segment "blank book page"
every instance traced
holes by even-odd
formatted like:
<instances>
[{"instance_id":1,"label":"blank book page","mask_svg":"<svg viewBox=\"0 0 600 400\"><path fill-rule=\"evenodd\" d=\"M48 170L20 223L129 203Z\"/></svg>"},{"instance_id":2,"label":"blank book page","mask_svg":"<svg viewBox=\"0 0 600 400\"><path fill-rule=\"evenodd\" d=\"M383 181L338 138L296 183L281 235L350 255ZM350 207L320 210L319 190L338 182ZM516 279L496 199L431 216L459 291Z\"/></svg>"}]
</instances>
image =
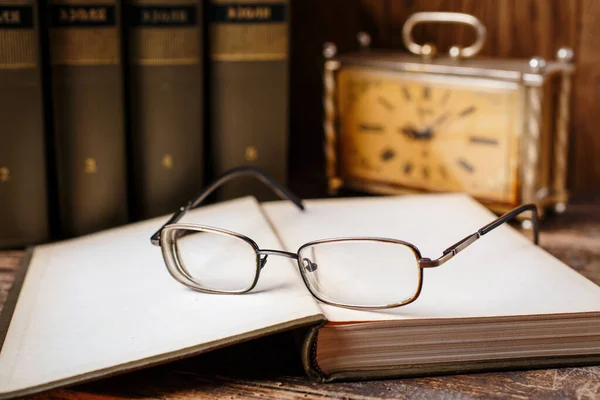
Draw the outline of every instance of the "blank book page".
<instances>
[{"instance_id":1,"label":"blank book page","mask_svg":"<svg viewBox=\"0 0 600 400\"><path fill-rule=\"evenodd\" d=\"M0 395L54 382L66 383L78 376L96 377L108 372L111 367L122 365L126 367L143 366L150 357L158 357L160 361L194 352L194 348L261 329L319 315L321 311L303 284L295 263L283 257L271 257L262 272L256 288L250 294L236 295L203 294L185 287L170 276L164 264L160 248L151 245L149 238L169 217L162 217L79 238L36 247L0 356ZM254 198L243 198L191 211L181 222L193 222L227 229L250 236L263 248L281 248L280 244Z\"/></svg>"}]
</instances>

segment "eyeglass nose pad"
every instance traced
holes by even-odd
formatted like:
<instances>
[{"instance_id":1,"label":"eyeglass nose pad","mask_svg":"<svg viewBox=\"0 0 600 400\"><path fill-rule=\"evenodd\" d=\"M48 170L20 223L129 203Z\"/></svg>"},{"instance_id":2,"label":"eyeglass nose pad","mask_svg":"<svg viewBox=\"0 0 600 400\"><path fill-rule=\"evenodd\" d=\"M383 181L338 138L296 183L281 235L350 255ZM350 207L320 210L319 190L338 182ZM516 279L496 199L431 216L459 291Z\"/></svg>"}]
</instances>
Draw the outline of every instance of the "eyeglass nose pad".
<instances>
[{"instance_id":1,"label":"eyeglass nose pad","mask_svg":"<svg viewBox=\"0 0 600 400\"><path fill-rule=\"evenodd\" d=\"M260 259L260 262L259 265L261 271L262 269L266 264L267 262L268 255L264 255L264 257Z\"/></svg>"},{"instance_id":2,"label":"eyeglass nose pad","mask_svg":"<svg viewBox=\"0 0 600 400\"><path fill-rule=\"evenodd\" d=\"M303 261L305 270L308 272L313 272L317 269L318 265L317 264L312 262L310 259L306 258L304 258Z\"/></svg>"}]
</instances>

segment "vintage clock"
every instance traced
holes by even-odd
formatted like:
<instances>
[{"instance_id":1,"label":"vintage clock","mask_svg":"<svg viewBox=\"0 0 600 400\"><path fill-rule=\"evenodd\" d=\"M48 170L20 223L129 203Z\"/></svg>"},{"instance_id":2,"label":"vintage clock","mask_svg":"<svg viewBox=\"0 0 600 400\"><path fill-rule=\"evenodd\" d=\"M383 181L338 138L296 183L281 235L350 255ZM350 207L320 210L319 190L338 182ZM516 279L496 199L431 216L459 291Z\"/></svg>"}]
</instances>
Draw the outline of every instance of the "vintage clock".
<instances>
[{"instance_id":1,"label":"vintage clock","mask_svg":"<svg viewBox=\"0 0 600 400\"><path fill-rule=\"evenodd\" d=\"M568 125L573 52L563 47L557 52L557 61L547 61L537 56L528 60L474 58L485 42L486 28L472 15L456 13L426 12L412 15L403 27L403 39L411 54L369 49L370 39L364 32L358 35L360 50L339 56L333 43L324 45L324 117L325 147L329 190L334 193L343 186L375 193L394 193L410 191L467 192L499 213L520 203L535 202L542 209L554 208L558 212L564 211L567 199L565 184L567 168ZM476 43L466 48L451 47L447 56L439 56L433 44L419 45L413 41L411 31L416 24L424 22L451 22L471 25L477 33Z\"/></svg>"}]
</instances>

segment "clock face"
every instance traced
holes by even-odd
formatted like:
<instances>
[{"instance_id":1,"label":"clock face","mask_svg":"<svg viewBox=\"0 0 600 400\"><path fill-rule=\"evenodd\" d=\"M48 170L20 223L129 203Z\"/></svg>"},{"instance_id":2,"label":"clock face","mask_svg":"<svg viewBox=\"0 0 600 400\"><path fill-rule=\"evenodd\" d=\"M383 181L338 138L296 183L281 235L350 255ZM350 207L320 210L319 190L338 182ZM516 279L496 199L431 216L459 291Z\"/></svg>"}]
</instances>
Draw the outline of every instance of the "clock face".
<instances>
[{"instance_id":1,"label":"clock face","mask_svg":"<svg viewBox=\"0 0 600 400\"><path fill-rule=\"evenodd\" d=\"M340 131L340 157L342 177L387 185L435 191L463 191L484 200L509 204L517 203L519 137L522 130L523 92L517 84L483 79L437 76L345 66L338 74L338 96Z\"/></svg>"}]
</instances>

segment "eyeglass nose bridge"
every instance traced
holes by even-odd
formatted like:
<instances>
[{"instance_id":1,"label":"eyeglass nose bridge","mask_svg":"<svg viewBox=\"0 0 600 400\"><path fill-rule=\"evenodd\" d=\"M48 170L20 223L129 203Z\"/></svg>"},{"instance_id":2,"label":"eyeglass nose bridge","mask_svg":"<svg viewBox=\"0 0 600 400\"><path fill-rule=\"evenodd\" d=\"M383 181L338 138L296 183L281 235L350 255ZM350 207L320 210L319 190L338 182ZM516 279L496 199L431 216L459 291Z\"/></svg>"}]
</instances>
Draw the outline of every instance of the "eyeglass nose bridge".
<instances>
[{"instance_id":1,"label":"eyeglass nose bridge","mask_svg":"<svg viewBox=\"0 0 600 400\"><path fill-rule=\"evenodd\" d=\"M298 254L280 250L264 249L260 249L256 252L263 257L260 258L259 265L260 269L262 270L266 264L269 255L283 256L284 257L293 259L298 260L299 258ZM305 268L307 272L313 272L317 269L317 265L307 258L303 258L303 264L306 263Z\"/></svg>"},{"instance_id":2,"label":"eyeglass nose bridge","mask_svg":"<svg viewBox=\"0 0 600 400\"><path fill-rule=\"evenodd\" d=\"M297 260L299 256L295 253L287 252L287 251L267 249L258 249L257 254L261 255L260 261L260 265L259 265L261 270L266 265L268 256L271 255L280 256L288 258Z\"/></svg>"}]
</instances>

